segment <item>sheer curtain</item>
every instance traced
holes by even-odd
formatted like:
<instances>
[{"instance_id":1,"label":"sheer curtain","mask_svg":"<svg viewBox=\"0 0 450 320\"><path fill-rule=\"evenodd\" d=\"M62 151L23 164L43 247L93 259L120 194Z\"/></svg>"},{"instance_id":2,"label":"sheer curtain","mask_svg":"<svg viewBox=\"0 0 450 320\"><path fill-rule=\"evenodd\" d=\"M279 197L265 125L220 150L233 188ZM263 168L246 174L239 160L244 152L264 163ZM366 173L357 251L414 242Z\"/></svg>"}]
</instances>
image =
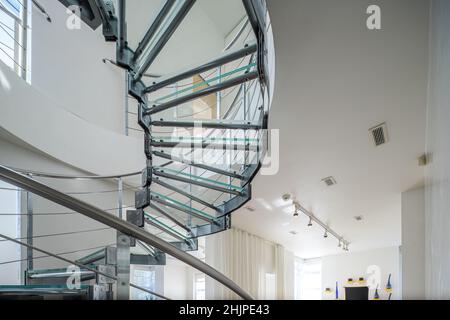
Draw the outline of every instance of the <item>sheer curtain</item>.
<instances>
[{"instance_id":1,"label":"sheer curtain","mask_svg":"<svg viewBox=\"0 0 450 320\"><path fill-rule=\"evenodd\" d=\"M285 264L285 251L283 247L239 229L233 228L231 229L208 237L206 241L206 262L217 269L222 272L251 294L255 299L266 299L275 297L282 300L285 296L286 269ZM217 299L232 300L239 299L239 297L223 286L212 279L207 279L206 286L206 299ZM275 279L275 283L271 282Z\"/></svg>"}]
</instances>

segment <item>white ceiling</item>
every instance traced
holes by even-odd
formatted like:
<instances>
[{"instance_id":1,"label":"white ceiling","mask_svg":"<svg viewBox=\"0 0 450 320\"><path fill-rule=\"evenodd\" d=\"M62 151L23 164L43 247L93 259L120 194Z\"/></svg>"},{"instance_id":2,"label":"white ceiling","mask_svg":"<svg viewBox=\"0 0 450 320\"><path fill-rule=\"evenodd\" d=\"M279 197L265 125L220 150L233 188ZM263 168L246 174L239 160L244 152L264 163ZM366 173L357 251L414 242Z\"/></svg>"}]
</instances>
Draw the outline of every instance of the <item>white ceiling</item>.
<instances>
[{"instance_id":1,"label":"white ceiling","mask_svg":"<svg viewBox=\"0 0 450 320\"><path fill-rule=\"evenodd\" d=\"M241 0L197 0L196 6L197 5L202 8L205 13L211 18L221 33L224 37L228 35L234 27L236 27L242 20L246 13L243 5Z\"/></svg>"},{"instance_id":2,"label":"white ceiling","mask_svg":"<svg viewBox=\"0 0 450 320\"><path fill-rule=\"evenodd\" d=\"M427 23L428 9L426 0L376 1L382 8L382 31L369 31L366 27L366 10L373 0L305 0L287 1L269 0L276 50L276 89L270 117L270 128L280 129L280 172L272 176L258 176L254 182L253 199L249 205L256 209L253 213L243 209L233 215L233 224L283 245L305 259L341 252L334 237L323 238L323 230L316 226L308 229L305 215L295 220L290 213L283 212L282 193L290 192L308 209L351 242L350 251L356 251L401 244L401 193L423 183L423 169L418 166L417 158L425 151L426 90L427 86ZM368 129L386 121L389 137L388 144L376 148L369 138ZM338 185L326 187L320 179L334 175ZM365 220L358 222L352 218L362 214ZM295 236L288 234L292 229L300 233Z\"/></svg>"}]
</instances>

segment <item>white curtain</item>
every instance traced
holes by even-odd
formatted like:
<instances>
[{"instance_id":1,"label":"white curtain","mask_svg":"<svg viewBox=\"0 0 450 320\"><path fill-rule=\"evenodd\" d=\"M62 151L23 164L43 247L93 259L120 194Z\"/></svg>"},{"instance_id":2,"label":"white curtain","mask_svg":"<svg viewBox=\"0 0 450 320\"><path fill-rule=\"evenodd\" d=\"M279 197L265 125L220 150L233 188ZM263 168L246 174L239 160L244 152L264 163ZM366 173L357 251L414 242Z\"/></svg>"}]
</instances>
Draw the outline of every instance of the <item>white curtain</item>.
<instances>
[{"instance_id":1,"label":"white curtain","mask_svg":"<svg viewBox=\"0 0 450 320\"><path fill-rule=\"evenodd\" d=\"M226 275L257 299L266 299L274 296L276 299L284 299L286 290L285 287L286 271L285 262L285 251L283 247L239 229L233 228L231 229L208 237L206 241L206 262ZM207 279L207 284L206 295L207 299L218 299L231 300L240 299L237 295L212 279ZM272 286L270 282L273 278L276 282ZM276 292L270 292L273 286Z\"/></svg>"}]
</instances>

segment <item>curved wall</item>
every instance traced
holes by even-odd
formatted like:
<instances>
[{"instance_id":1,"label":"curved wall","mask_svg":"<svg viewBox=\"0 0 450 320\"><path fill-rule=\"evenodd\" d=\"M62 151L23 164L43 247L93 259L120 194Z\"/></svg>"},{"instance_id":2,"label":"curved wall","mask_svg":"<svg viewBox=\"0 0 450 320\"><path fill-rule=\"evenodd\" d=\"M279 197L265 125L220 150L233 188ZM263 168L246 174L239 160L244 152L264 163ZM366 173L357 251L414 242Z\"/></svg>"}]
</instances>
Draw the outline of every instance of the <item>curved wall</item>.
<instances>
[{"instance_id":1,"label":"curved wall","mask_svg":"<svg viewBox=\"0 0 450 320\"><path fill-rule=\"evenodd\" d=\"M6 66L0 62L0 127L19 139L48 155L70 165L91 173L104 175L139 171L146 165L142 150L142 140L126 136L104 129L77 116L61 107L55 102L33 87L27 84Z\"/></svg>"}]
</instances>

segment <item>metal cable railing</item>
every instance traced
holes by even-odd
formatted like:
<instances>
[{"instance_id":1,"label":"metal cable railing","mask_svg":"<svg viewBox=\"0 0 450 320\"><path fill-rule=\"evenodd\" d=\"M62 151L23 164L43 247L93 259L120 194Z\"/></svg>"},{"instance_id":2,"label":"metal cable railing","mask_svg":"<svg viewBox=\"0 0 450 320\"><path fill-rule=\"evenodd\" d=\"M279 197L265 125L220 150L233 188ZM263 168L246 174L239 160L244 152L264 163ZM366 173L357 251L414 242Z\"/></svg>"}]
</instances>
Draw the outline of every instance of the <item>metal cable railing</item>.
<instances>
[{"instance_id":1,"label":"metal cable railing","mask_svg":"<svg viewBox=\"0 0 450 320\"><path fill-rule=\"evenodd\" d=\"M242 297L248 299L252 298L231 280L210 266L153 235L142 229L87 203L60 192L26 176L18 173L10 169L0 166L0 179L6 182L26 190L55 203L61 205L78 212L86 216L143 242L150 246L154 247L186 263L218 281ZM1 234L0 237L17 244L42 253L48 255L52 256L66 262L86 269L109 278L117 278L71 260L56 256L52 253L29 244L21 242L5 235ZM130 286L156 295L156 294L138 286L130 284Z\"/></svg>"}]
</instances>

